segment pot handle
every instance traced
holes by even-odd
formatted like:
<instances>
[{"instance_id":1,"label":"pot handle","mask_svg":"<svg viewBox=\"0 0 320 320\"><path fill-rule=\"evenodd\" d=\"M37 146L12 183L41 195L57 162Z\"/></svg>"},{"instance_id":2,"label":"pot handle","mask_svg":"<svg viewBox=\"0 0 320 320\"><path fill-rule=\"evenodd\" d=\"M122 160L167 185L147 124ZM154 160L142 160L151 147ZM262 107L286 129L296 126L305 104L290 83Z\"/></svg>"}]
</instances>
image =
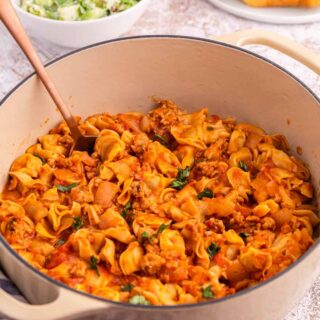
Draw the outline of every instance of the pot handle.
<instances>
[{"instance_id":1,"label":"pot handle","mask_svg":"<svg viewBox=\"0 0 320 320\"><path fill-rule=\"evenodd\" d=\"M320 75L320 55L313 52L302 45L297 43L290 39L273 32L262 30L249 30L251 29L237 32L227 35L215 38L215 40L234 45L239 46L254 44L264 45L270 47L283 53L289 56L303 64L308 67L316 73Z\"/></svg>"},{"instance_id":2,"label":"pot handle","mask_svg":"<svg viewBox=\"0 0 320 320\"><path fill-rule=\"evenodd\" d=\"M0 310L3 315L11 319L22 320L44 320L42 319L51 320L58 320L77 319L81 316L82 317L92 315L93 312L105 310L108 308L108 304L101 301L94 300L87 297L82 297L78 294L62 288L58 288L57 297L55 300L49 303L41 305L30 305L14 298L2 289L0 289L0 299L1 303Z\"/></svg>"}]
</instances>

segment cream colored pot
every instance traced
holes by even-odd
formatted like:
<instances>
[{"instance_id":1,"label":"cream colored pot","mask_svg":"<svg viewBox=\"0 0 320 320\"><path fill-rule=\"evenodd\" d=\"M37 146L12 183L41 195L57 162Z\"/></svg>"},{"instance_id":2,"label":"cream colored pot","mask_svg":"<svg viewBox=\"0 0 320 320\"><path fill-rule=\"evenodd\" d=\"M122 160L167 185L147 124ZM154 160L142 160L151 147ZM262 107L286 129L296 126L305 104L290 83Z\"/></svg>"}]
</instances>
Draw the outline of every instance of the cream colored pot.
<instances>
[{"instance_id":1,"label":"cream colored pot","mask_svg":"<svg viewBox=\"0 0 320 320\"><path fill-rule=\"evenodd\" d=\"M264 128L269 132L280 132L286 135L294 150L298 145L304 149L302 158L309 164L317 188L320 178L320 104L318 98L302 83L280 67L256 55L225 43L193 38L163 36L159 37L147 37L123 39L104 43L78 51L52 63L47 68L67 102L72 105L75 113L85 117L92 114L105 112L148 111L151 105L150 97L155 96L172 99L189 110L207 106L212 113L224 116L233 116L239 120L253 123ZM135 306L103 300L89 295L77 292L43 275L25 263L0 236L0 260L3 267L31 303L38 305L26 305L15 300L0 290L0 310L9 317L22 320L53 319L77 319L87 316L91 319L125 320L209 320L280 320L293 306L310 286L320 270L320 245L319 241L300 259L285 271L265 283L220 300L200 304L169 307ZM0 109L0 147L1 189L5 183L10 163L41 135L57 124L61 118L38 79L33 75L23 82L5 98ZM225 41L236 44L255 43L269 44L291 55L320 73L320 58L300 46L268 33L250 31L226 37Z\"/></svg>"}]
</instances>

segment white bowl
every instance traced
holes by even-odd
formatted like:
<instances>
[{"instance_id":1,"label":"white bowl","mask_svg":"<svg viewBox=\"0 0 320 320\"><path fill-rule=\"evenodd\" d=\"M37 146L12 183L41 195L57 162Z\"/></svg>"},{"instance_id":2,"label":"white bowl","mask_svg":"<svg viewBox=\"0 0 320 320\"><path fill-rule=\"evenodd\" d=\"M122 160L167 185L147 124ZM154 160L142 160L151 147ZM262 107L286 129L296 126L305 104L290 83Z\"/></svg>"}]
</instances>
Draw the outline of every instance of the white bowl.
<instances>
[{"instance_id":1,"label":"white bowl","mask_svg":"<svg viewBox=\"0 0 320 320\"><path fill-rule=\"evenodd\" d=\"M61 21L40 17L27 12L20 8L20 0L12 0L15 9L24 27L29 31L31 35L37 38L44 39L61 46L73 48L77 48L118 37L128 31L131 27L142 15L150 2L150 0L142 0L131 8L119 13L98 19L82 21Z\"/></svg>"}]
</instances>

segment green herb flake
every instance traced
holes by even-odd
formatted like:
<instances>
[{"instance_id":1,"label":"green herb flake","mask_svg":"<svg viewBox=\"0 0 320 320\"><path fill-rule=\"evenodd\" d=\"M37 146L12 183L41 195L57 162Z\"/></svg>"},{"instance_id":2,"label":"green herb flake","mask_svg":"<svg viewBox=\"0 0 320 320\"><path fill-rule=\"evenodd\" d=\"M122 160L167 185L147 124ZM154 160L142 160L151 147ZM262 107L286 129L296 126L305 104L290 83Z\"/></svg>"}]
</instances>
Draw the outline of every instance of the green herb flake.
<instances>
[{"instance_id":1,"label":"green herb flake","mask_svg":"<svg viewBox=\"0 0 320 320\"><path fill-rule=\"evenodd\" d=\"M207 251L209 255L210 260L212 260L214 257L221 249L216 243L212 242L209 246L207 250Z\"/></svg>"},{"instance_id":2,"label":"green herb flake","mask_svg":"<svg viewBox=\"0 0 320 320\"><path fill-rule=\"evenodd\" d=\"M134 296L129 299L129 303L131 304L138 305L150 305L150 302L147 300L146 300L144 296L140 295L136 295Z\"/></svg>"},{"instance_id":3,"label":"green herb flake","mask_svg":"<svg viewBox=\"0 0 320 320\"><path fill-rule=\"evenodd\" d=\"M58 184L57 186L56 186L59 191L62 192L66 193L72 191L70 190L74 188L79 184L75 183L71 183L73 184L70 184L66 186Z\"/></svg>"},{"instance_id":4,"label":"green herb flake","mask_svg":"<svg viewBox=\"0 0 320 320\"><path fill-rule=\"evenodd\" d=\"M179 167L178 172L177 180L182 181L184 181L189 177L190 173L190 167L186 167L185 169L180 169Z\"/></svg>"},{"instance_id":5,"label":"green herb flake","mask_svg":"<svg viewBox=\"0 0 320 320\"><path fill-rule=\"evenodd\" d=\"M157 141L163 145L163 146L168 147L169 143L168 145L168 140L164 137L159 134L155 134L153 138L154 141Z\"/></svg>"},{"instance_id":6,"label":"green herb flake","mask_svg":"<svg viewBox=\"0 0 320 320\"><path fill-rule=\"evenodd\" d=\"M248 167L245 162L241 161L239 163L239 168L246 172L250 171L249 170Z\"/></svg>"},{"instance_id":7,"label":"green herb flake","mask_svg":"<svg viewBox=\"0 0 320 320\"><path fill-rule=\"evenodd\" d=\"M121 216L125 219L126 219L128 215L130 210L132 210L132 202L133 201L129 200L124 207L121 213Z\"/></svg>"},{"instance_id":8,"label":"green herb flake","mask_svg":"<svg viewBox=\"0 0 320 320\"><path fill-rule=\"evenodd\" d=\"M213 131L215 129L213 127L209 126L207 126L207 130L209 131Z\"/></svg>"},{"instance_id":9,"label":"green herb flake","mask_svg":"<svg viewBox=\"0 0 320 320\"><path fill-rule=\"evenodd\" d=\"M163 224L161 224L158 229L154 236L152 237L154 238L158 237L169 225Z\"/></svg>"},{"instance_id":10,"label":"green herb flake","mask_svg":"<svg viewBox=\"0 0 320 320\"><path fill-rule=\"evenodd\" d=\"M157 235L158 235L164 231L168 226L169 225L161 224L159 227L158 232L157 230Z\"/></svg>"},{"instance_id":11,"label":"green herb flake","mask_svg":"<svg viewBox=\"0 0 320 320\"><path fill-rule=\"evenodd\" d=\"M183 181L174 180L176 181L172 181L170 185L170 187L174 188L175 189L179 190L183 189L183 187L188 183L185 181L181 182Z\"/></svg>"},{"instance_id":12,"label":"green herb flake","mask_svg":"<svg viewBox=\"0 0 320 320\"><path fill-rule=\"evenodd\" d=\"M156 233L151 236L149 236L149 235L146 231L141 234L141 241L144 242L146 240L150 241L149 242L149 243L153 243L151 242L160 235L169 225L163 224L161 224L158 229Z\"/></svg>"},{"instance_id":13,"label":"green herb flake","mask_svg":"<svg viewBox=\"0 0 320 320\"><path fill-rule=\"evenodd\" d=\"M204 198L213 198L214 196L214 194L212 190L208 188L205 188L202 192L197 195L197 197L200 201L201 200Z\"/></svg>"},{"instance_id":14,"label":"green herb flake","mask_svg":"<svg viewBox=\"0 0 320 320\"><path fill-rule=\"evenodd\" d=\"M170 185L170 187L174 188L178 190L181 190L187 183L187 181L186 181L190 174L190 169L191 168L187 167L184 169L179 168L178 170L178 174L176 180L172 181Z\"/></svg>"},{"instance_id":15,"label":"green herb flake","mask_svg":"<svg viewBox=\"0 0 320 320\"><path fill-rule=\"evenodd\" d=\"M83 228L84 223L83 218L79 216L75 216L77 217L73 217L74 222L72 226L74 230L79 230L82 226Z\"/></svg>"},{"instance_id":16,"label":"green herb flake","mask_svg":"<svg viewBox=\"0 0 320 320\"><path fill-rule=\"evenodd\" d=\"M240 234L239 232L239 235L245 242L249 236L250 235L245 232L241 232Z\"/></svg>"},{"instance_id":17,"label":"green herb flake","mask_svg":"<svg viewBox=\"0 0 320 320\"><path fill-rule=\"evenodd\" d=\"M55 242L54 247L56 247L57 248L61 246L65 243L65 240L63 239L59 239Z\"/></svg>"},{"instance_id":18,"label":"green herb flake","mask_svg":"<svg viewBox=\"0 0 320 320\"><path fill-rule=\"evenodd\" d=\"M43 165L44 164L46 163L46 160L40 156L36 154L34 154L34 156L40 159Z\"/></svg>"},{"instance_id":19,"label":"green herb flake","mask_svg":"<svg viewBox=\"0 0 320 320\"><path fill-rule=\"evenodd\" d=\"M202 291L202 297L207 299L214 298L214 296L212 290L212 286L210 285L208 286L203 288Z\"/></svg>"},{"instance_id":20,"label":"green herb flake","mask_svg":"<svg viewBox=\"0 0 320 320\"><path fill-rule=\"evenodd\" d=\"M146 231L142 233L140 237L141 237L141 241L144 242L142 241L149 240L150 241L152 239Z\"/></svg>"},{"instance_id":21,"label":"green herb flake","mask_svg":"<svg viewBox=\"0 0 320 320\"><path fill-rule=\"evenodd\" d=\"M100 276L100 273L98 267L98 260L95 256L91 256L91 257L89 261L89 268L90 270L94 270L96 272L97 276Z\"/></svg>"},{"instance_id":22,"label":"green herb flake","mask_svg":"<svg viewBox=\"0 0 320 320\"><path fill-rule=\"evenodd\" d=\"M131 292L134 287L134 285L130 284L126 284L122 286L121 286L120 290L123 292Z\"/></svg>"}]
</instances>

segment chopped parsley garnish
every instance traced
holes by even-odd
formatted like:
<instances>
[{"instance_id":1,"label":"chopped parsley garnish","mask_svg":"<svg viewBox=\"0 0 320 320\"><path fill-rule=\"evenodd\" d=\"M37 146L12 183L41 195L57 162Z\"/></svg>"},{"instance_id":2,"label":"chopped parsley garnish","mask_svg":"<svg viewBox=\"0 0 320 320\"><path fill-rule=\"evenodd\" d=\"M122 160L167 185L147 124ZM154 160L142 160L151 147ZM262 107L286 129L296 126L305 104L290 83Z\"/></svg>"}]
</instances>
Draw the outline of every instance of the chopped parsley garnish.
<instances>
[{"instance_id":1,"label":"chopped parsley garnish","mask_svg":"<svg viewBox=\"0 0 320 320\"><path fill-rule=\"evenodd\" d=\"M40 159L43 165L44 164L46 163L45 159L40 156L36 154L34 154L34 156Z\"/></svg>"},{"instance_id":2,"label":"chopped parsley garnish","mask_svg":"<svg viewBox=\"0 0 320 320\"><path fill-rule=\"evenodd\" d=\"M170 225L162 224L161 224L158 229L156 233L154 234L152 238L156 238Z\"/></svg>"},{"instance_id":3,"label":"chopped parsley garnish","mask_svg":"<svg viewBox=\"0 0 320 320\"><path fill-rule=\"evenodd\" d=\"M89 263L89 269L94 270L99 277L100 275L97 263L98 263L98 259L96 257L92 256L91 257Z\"/></svg>"},{"instance_id":4,"label":"chopped parsley garnish","mask_svg":"<svg viewBox=\"0 0 320 320\"><path fill-rule=\"evenodd\" d=\"M147 300L146 300L144 296L140 295L136 295L134 296L129 299L129 303L131 304L140 305L150 305L150 302Z\"/></svg>"},{"instance_id":5,"label":"chopped parsley garnish","mask_svg":"<svg viewBox=\"0 0 320 320\"><path fill-rule=\"evenodd\" d=\"M181 190L187 183L187 181L186 181L190 174L190 169L191 168L187 167L184 169L178 169L178 174L176 180L172 181L170 185L173 189L174 188L178 190Z\"/></svg>"},{"instance_id":6,"label":"chopped parsley garnish","mask_svg":"<svg viewBox=\"0 0 320 320\"><path fill-rule=\"evenodd\" d=\"M239 235L245 242L246 240L249 236L250 235L245 232L241 232L240 234L239 232Z\"/></svg>"},{"instance_id":7,"label":"chopped parsley garnish","mask_svg":"<svg viewBox=\"0 0 320 320\"><path fill-rule=\"evenodd\" d=\"M188 183L185 181L180 181L176 180L172 182L171 182L170 186L175 189L179 190L183 189L183 187Z\"/></svg>"},{"instance_id":8,"label":"chopped parsley garnish","mask_svg":"<svg viewBox=\"0 0 320 320\"><path fill-rule=\"evenodd\" d=\"M214 194L212 190L208 188L205 188L202 192L198 194L197 198L200 200L202 200L204 198L213 198L214 196Z\"/></svg>"},{"instance_id":9,"label":"chopped parsley garnish","mask_svg":"<svg viewBox=\"0 0 320 320\"><path fill-rule=\"evenodd\" d=\"M79 230L84 224L84 222L82 218L83 217L77 216L73 218L74 222L72 226L74 230Z\"/></svg>"},{"instance_id":10,"label":"chopped parsley garnish","mask_svg":"<svg viewBox=\"0 0 320 320\"><path fill-rule=\"evenodd\" d=\"M239 163L239 168L246 172L250 171L249 170L248 167L245 162L241 161Z\"/></svg>"},{"instance_id":11,"label":"chopped parsley garnish","mask_svg":"<svg viewBox=\"0 0 320 320\"><path fill-rule=\"evenodd\" d=\"M56 186L59 191L64 192L64 193L69 192L78 185L77 183L74 183L70 184L66 186L58 184L57 186Z\"/></svg>"},{"instance_id":12,"label":"chopped parsley garnish","mask_svg":"<svg viewBox=\"0 0 320 320\"><path fill-rule=\"evenodd\" d=\"M164 231L168 226L169 225L162 224L159 226L159 230L158 228L156 235L158 235Z\"/></svg>"},{"instance_id":13,"label":"chopped parsley garnish","mask_svg":"<svg viewBox=\"0 0 320 320\"><path fill-rule=\"evenodd\" d=\"M210 260L212 260L214 257L220 250L221 249L216 243L212 242L209 246L207 250L209 255Z\"/></svg>"},{"instance_id":14,"label":"chopped parsley garnish","mask_svg":"<svg viewBox=\"0 0 320 320\"><path fill-rule=\"evenodd\" d=\"M141 234L141 239L142 241L149 240L150 241L152 239L146 231Z\"/></svg>"},{"instance_id":15,"label":"chopped parsley garnish","mask_svg":"<svg viewBox=\"0 0 320 320\"><path fill-rule=\"evenodd\" d=\"M208 299L213 298L214 296L212 290L212 286L210 285L202 289L202 297Z\"/></svg>"},{"instance_id":16,"label":"chopped parsley garnish","mask_svg":"<svg viewBox=\"0 0 320 320\"><path fill-rule=\"evenodd\" d=\"M123 292L131 292L134 287L135 286L131 284L128 284L121 286L120 290Z\"/></svg>"},{"instance_id":17,"label":"chopped parsley garnish","mask_svg":"<svg viewBox=\"0 0 320 320\"><path fill-rule=\"evenodd\" d=\"M63 239L59 239L55 242L54 247L56 247L57 248L61 246L65 243L65 240Z\"/></svg>"},{"instance_id":18,"label":"chopped parsley garnish","mask_svg":"<svg viewBox=\"0 0 320 320\"><path fill-rule=\"evenodd\" d=\"M146 232L146 231L142 233L140 237L141 237L141 241L144 242L146 240L148 240L151 244L152 242L152 241L160 235L169 225L163 224L161 224L158 229L156 233L151 236Z\"/></svg>"},{"instance_id":19,"label":"chopped parsley garnish","mask_svg":"<svg viewBox=\"0 0 320 320\"><path fill-rule=\"evenodd\" d=\"M185 169L179 169L178 172L177 180L182 181L186 180L189 177L190 173L190 167L186 167Z\"/></svg>"},{"instance_id":20,"label":"chopped parsley garnish","mask_svg":"<svg viewBox=\"0 0 320 320\"><path fill-rule=\"evenodd\" d=\"M163 145L163 146L168 147L169 144L168 143L167 139L159 134L155 134L153 138L154 141L157 141Z\"/></svg>"},{"instance_id":21,"label":"chopped parsley garnish","mask_svg":"<svg viewBox=\"0 0 320 320\"><path fill-rule=\"evenodd\" d=\"M130 211L132 208L132 202L133 201L129 200L124 207L121 213L121 216L125 219L127 219L128 216Z\"/></svg>"}]
</instances>

